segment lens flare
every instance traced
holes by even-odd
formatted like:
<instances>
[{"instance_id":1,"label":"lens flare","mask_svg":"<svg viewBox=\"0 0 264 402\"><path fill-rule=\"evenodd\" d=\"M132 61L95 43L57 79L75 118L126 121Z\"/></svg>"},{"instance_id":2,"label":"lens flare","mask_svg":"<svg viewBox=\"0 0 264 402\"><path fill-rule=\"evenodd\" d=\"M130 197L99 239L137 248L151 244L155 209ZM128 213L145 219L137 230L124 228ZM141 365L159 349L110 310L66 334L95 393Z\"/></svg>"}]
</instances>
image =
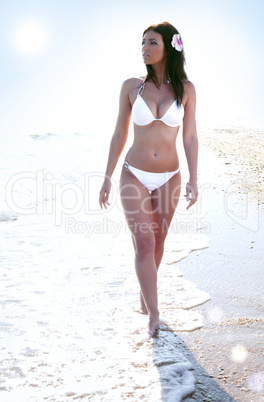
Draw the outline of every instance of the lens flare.
<instances>
[{"instance_id":1,"label":"lens flare","mask_svg":"<svg viewBox=\"0 0 264 402\"><path fill-rule=\"evenodd\" d=\"M224 313L222 309L218 307L214 307L210 309L207 315L209 321L213 323L214 322L219 322L223 319Z\"/></svg>"},{"instance_id":2,"label":"lens flare","mask_svg":"<svg viewBox=\"0 0 264 402\"><path fill-rule=\"evenodd\" d=\"M45 29L42 25L37 22L26 22L16 27L14 34L14 43L16 47L20 52L24 54L31 55L41 52L45 47L47 42L47 34Z\"/></svg>"},{"instance_id":3,"label":"lens flare","mask_svg":"<svg viewBox=\"0 0 264 402\"><path fill-rule=\"evenodd\" d=\"M264 376L260 373L255 373L249 377L248 382L248 386L250 390L256 393L260 393L260 392L264 391Z\"/></svg>"},{"instance_id":4,"label":"lens flare","mask_svg":"<svg viewBox=\"0 0 264 402\"><path fill-rule=\"evenodd\" d=\"M231 349L231 359L235 362L239 363L243 363L247 358L248 354L248 352L245 346L241 345L237 345Z\"/></svg>"}]
</instances>

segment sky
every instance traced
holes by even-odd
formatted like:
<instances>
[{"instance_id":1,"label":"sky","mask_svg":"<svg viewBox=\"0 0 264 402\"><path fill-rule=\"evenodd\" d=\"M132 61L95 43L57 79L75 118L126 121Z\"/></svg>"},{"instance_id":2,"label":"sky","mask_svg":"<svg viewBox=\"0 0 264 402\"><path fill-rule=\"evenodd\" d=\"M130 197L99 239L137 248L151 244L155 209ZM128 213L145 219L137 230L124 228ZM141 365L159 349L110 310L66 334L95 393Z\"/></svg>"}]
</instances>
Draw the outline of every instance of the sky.
<instances>
[{"instance_id":1,"label":"sky","mask_svg":"<svg viewBox=\"0 0 264 402\"><path fill-rule=\"evenodd\" d=\"M167 1L147 0L96 0L0 0L0 70L1 80L0 103L0 137L51 132L59 134L79 132L107 138L112 134L117 116L119 91L123 80L135 76L145 75L145 68L141 56L141 39L143 30L151 24L166 21L171 23L180 31L184 44L188 77L195 84L197 95L197 122L204 121L237 124L247 123L253 127L260 124L264 128L264 82L263 78L264 64L264 4L263 0L224 0L220 1L204 0Z\"/></svg>"}]
</instances>

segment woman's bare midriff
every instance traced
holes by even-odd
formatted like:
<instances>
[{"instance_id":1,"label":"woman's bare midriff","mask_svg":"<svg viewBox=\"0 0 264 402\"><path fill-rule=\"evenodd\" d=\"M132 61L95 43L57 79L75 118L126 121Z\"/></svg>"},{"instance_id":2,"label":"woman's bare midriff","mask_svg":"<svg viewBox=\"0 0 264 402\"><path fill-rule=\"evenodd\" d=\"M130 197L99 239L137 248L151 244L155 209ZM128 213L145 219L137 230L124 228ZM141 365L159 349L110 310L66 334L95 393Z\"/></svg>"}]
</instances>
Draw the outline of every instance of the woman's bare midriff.
<instances>
[{"instance_id":1,"label":"woman's bare midriff","mask_svg":"<svg viewBox=\"0 0 264 402\"><path fill-rule=\"evenodd\" d=\"M179 127L168 127L163 122L155 121L147 126L140 126L134 125L134 141L125 158L126 161L132 166L142 170L150 172L161 173L178 169L179 163L176 145L176 139L179 131Z\"/></svg>"}]
</instances>

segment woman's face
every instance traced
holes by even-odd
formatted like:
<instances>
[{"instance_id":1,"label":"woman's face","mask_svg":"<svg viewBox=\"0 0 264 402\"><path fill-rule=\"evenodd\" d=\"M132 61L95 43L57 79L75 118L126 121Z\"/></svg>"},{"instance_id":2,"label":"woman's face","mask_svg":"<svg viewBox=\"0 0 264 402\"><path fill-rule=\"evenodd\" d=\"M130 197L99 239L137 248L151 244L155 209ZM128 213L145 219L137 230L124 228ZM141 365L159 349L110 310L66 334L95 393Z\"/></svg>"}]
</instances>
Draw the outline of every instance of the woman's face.
<instances>
[{"instance_id":1,"label":"woman's face","mask_svg":"<svg viewBox=\"0 0 264 402\"><path fill-rule=\"evenodd\" d=\"M142 54L144 63L152 65L165 61L166 55L164 47L164 44L162 36L158 33L154 31L147 31L143 37L142 42Z\"/></svg>"}]
</instances>

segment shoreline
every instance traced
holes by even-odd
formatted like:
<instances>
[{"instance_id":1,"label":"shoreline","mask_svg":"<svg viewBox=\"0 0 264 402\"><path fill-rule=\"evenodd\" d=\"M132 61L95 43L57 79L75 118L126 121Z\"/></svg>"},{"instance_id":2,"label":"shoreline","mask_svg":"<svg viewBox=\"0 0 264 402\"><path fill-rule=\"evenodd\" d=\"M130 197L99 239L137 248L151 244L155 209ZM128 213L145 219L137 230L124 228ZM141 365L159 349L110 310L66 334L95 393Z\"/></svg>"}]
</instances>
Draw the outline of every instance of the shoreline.
<instances>
[{"instance_id":1,"label":"shoreline","mask_svg":"<svg viewBox=\"0 0 264 402\"><path fill-rule=\"evenodd\" d=\"M205 161L200 168L200 180L211 184L202 201L206 206L207 210L205 218L210 228L210 248L193 252L179 264L180 270L184 273L184 277L197 285L202 290L210 293L211 300L196 308L205 318L204 326L197 331L180 333L181 338L186 342L196 360L217 382L231 397L240 402L248 401L257 402L264 397L264 359L263 355L264 335L264 323L263 304L264 284L262 271L263 261L264 184L263 186L264 140L256 141L264 132L240 127L228 129L216 127L203 126L200 130L201 160Z\"/></svg>"}]
</instances>

